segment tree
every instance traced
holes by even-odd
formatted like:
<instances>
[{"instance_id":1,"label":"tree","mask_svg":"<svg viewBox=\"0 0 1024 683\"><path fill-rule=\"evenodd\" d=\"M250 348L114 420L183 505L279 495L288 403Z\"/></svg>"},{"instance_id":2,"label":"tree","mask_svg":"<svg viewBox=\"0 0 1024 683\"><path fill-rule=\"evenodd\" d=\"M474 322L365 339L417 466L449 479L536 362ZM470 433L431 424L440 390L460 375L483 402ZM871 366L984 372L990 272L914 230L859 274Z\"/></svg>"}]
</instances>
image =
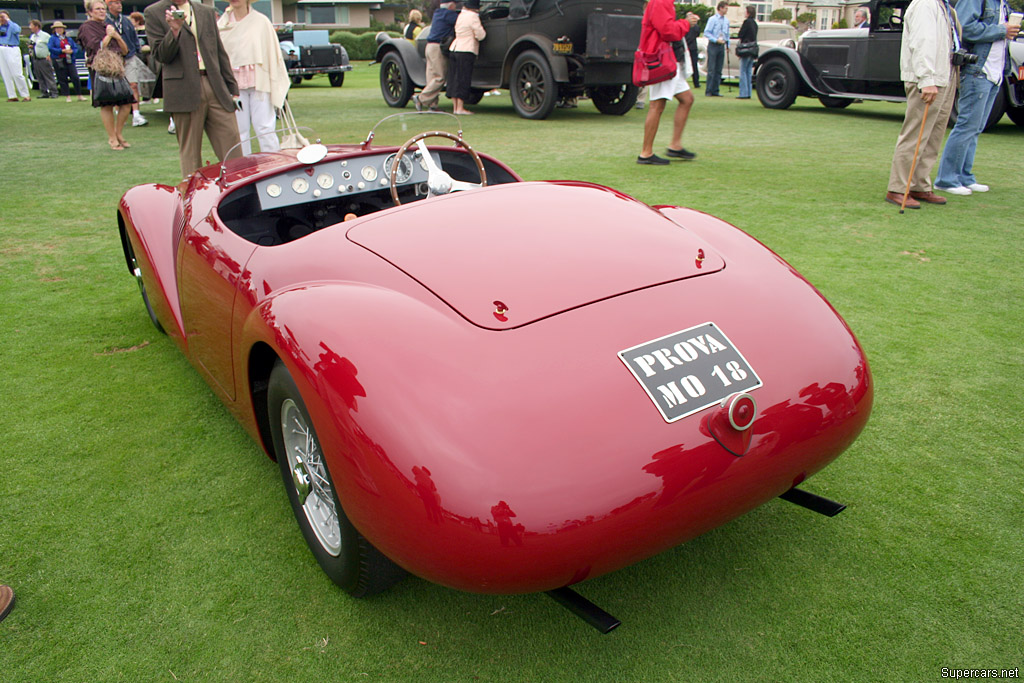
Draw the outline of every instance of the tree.
<instances>
[{"instance_id":1,"label":"tree","mask_svg":"<svg viewBox=\"0 0 1024 683\"><path fill-rule=\"evenodd\" d=\"M707 20L711 15L715 13L715 8L701 4L676 4L676 12L677 18L685 18L687 12L692 12L696 14L701 18L698 27L693 27L695 31L706 25Z\"/></svg>"},{"instance_id":2,"label":"tree","mask_svg":"<svg viewBox=\"0 0 1024 683\"><path fill-rule=\"evenodd\" d=\"M791 21L793 16L791 10L786 8L781 8L773 11L770 16L770 20L774 21L787 23Z\"/></svg>"}]
</instances>

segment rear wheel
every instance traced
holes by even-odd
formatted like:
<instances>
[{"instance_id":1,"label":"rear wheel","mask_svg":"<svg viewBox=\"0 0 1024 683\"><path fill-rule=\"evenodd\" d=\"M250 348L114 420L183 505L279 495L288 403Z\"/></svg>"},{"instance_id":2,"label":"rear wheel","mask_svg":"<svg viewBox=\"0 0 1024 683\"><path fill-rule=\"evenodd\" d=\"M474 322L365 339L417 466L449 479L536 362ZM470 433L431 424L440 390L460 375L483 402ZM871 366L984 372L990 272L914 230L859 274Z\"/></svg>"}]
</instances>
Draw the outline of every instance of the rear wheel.
<instances>
[{"instance_id":1,"label":"rear wheel","mask_svg":"<svg viewBox=\"0 0 1024 683\"><path fill-rule=\"evenodd\" d=\"M996 125L1008 108L1012 111L1012 107L1007 107L1005 91L1001 89L994 102L984 126L981 132L986 132ZM958 118L959 91L953 104L947 125L948 128L953 129ZM1017 122L1011 113L1011 118L1019 125L1024 125Z\"/></svg>"},{"instance_id":2,"label":"rear wheel","mask_svg":"<svg viewBox=\"0 0 1024 683\"><path fill-rule=\"evenodd\" d=\"M828 108L840 109L847 107L854 101L850 99L826 96L820 96L819 99L824 106Z\"/></svg>"},{"instance_id":3,"label":"rear wheel","mask_svg":"<svg viewBox=\"0 0 1024 683\"><path fill-rule=\"evenodd\" d=\"M338 73L332 73L328 74L330 85L333 87L341 87L344 82L345 75L342 71Z\"/></svg>"},{"instance_id":4,"label":"rear wheel","mask_svg":"<svg viewBox=\"0 0 1024 683\"><path fill-rule=\"evenodd\" d=\"M587 88L586 92L593 102L595 106L601 113L609 115L624 115L634 107L639 93L639 88L630 83L621 85L601 86Z\"/></svg>"},{"instance_id":5,"label":"rear wheel","mask_svg":"<svg viewBox=\"0 0 1024 683\"><path fill-rule=\"evenodd\" d=\"M324 572L345 591L356 597L365 597L385 590L403 577L404 572L373 547L355 528L347 518L340 503L311 419L295 383L282 362L278 361L271 372L268 390L268 408L274 449L291 506L307 544Z\"/></svg>"},{"instance_id":6,"label":"rear wheel","mask_svg":"<svg viewBox=\"0 0 1024 683\"><path fill-rule=\"evenodd\" d=\"M1018 126L1024 127L1024 107L1016 108L1018 107L1008 107L1006 111L1007 116Z\"/></svg>"},{"instance_id":7,"label":"rear wheel","mask_svg":"<svg viewBox=\"0 0 1024 683\"><path fill-rule=\"evenodd\" d=\"M291 77L291 81L294 85L298 85L301 84L303 79L301 75L296 75Z\"/></svg>"},{"instance_id":8,"label":"rear wheel","mask_svg":"<svg viewBox=\"0 0 1024 683\"><path fill-rule=\"evenodd\" d=\"M391 51L386 54L381 61L380 78L380 86L383 97L388 105L395 108L404 108L412 95L412 85L403 61L396 51Z\"/></svg>"},{"instance_id":9,"label":"rear wheel","mask_svg":"<svg viewBox=\"0 0 1024 683\"><path fill-rule=\"evenodd\" d=\"M787 60L776 58L758 68L756 87L759 99L764 107L774 109L785 109L792 105L796 98L798 93L797 75L793 66Z\"/></svg>"},{"instance_id":10,"label":"rear wheel","mask_svg":"<svg viewBox=\"0 0 1024 683\"><path fill-rule=\"evenodd\" d=\"M558 98L558 87L546 58L539 51L529 50L519 55L514 61L511 72L510 85L513 103L518 114L524 118L537 120L546 118L556 105Z\"/></svg>"}]
</instances>

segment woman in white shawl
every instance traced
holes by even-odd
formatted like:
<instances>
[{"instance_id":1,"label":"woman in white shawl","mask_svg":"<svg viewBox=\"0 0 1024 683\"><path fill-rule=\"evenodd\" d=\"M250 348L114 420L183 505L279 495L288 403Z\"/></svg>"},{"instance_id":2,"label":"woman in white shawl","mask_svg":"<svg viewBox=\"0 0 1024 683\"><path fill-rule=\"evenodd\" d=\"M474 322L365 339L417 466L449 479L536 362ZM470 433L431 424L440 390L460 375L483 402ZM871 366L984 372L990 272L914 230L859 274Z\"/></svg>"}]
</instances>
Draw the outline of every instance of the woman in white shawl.
<instances>
[{"instance_id":1,"label":"woman in white shawl","mask_svg":"<svg viewBox=\"0 0 1024 683\"><path fill-rule=\"evenodd\" d=\"M275 30L267 16L251 9L249 0L229 0L229 7L218 21L220 36L230 60L240 93L241 107L236 113L244 155L252 153L249 137L250 125L254 128L263 152L271 152L280 150L280 143L274 132L276 125L275 108L283 108L290 83Z\"/></svg>"}]
</instances>

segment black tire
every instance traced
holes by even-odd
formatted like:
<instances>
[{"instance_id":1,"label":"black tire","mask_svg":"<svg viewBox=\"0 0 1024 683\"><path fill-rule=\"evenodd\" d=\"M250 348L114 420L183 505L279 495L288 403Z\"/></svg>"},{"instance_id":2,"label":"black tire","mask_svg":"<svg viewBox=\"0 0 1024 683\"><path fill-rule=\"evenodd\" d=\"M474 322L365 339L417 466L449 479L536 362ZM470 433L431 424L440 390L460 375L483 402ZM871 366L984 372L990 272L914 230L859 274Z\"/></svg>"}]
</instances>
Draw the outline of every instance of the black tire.
<instances>
[{"instance_id":1,"label":"black tire","mask_svg":"<svg viewBox=\"0 0 1024 683\"><path fill-rule=\"evenodd\" d=\"M331 87L340 87L343 85L345 76L344 72L339 72L337 73L329 73L328 76Z\"/></svg>"},{"instance_id":2,"label":"black tire","mask_svg":"<svg viewBox=\"0 0 1024 683\"><path fill-rule=\"evenodd\" d=\"M833 109L841 109L847 107L854 101L850 99L824 96L820 96L819 99L825 107Z\"/></svg>"},{"instance_id":3,"label":"black tire","mask_svg":"<svg viewBox=\"0 0 1024 683\"><path fill-rule=\"evenodd\" d=\"M155 328L162 334L167 334L159 321L151 305L145 285L142 278L141 271L136 258L130 241L126 235L124 235L124 243L126 255L129 264L129 268L135 278L140 291L145 308L150 319Z\"/></svg>"},{"instance_id":4,"label":"black tire","mask_svg":"<svg viewBox=\"0 0 1024 683\"><path fill-rule=\"evenodd\" d=\"M1013 108L1007 106L1005 91L1001 90L994 102L982 132L987 132L996 125L1006 111ZM954 101L947 124L947 128L951 129L955 126L958 116L959 92L958 92Z\"/></svg>"},{"instance_id":5,"label":"black tire","mask_svg":"<svg viewBox=\"0 0 1024 683\"><path fill-rule=\"evenodd\" d=\"M296 75L291 77L291 81L294 85L298 85L301 84L303 79L301 75Z\"/></svg>"},{"instance_id":6,"label":"black tire","mask_svg":"<svg viewBox=\"0 0 1024 683\"><path fill-rule=\"evenodd\" d=\"M1024 107L1016 108L1018 107L1007 107L1006 114L1017 126L1024 127Z\"/></svg>"},{"instance_id":7,"label":"black tire","mask_svg":"<svg viewBox=\"0 0 1024 683\"><path fill-rule=\"evenodd\" d=\"M510 78L510 87L514 108L520 116L527 119L538 120L546 118L554 108L558 100L558 87L546 58L539 51L529 50L520 54L513 63Z\"/></svg>"},{"instance_id":8,"label":"black tire","mask_svg":"<svg viewBox=\"0 0 1024 683\"><path fill-rule=\"evenodd\" d=\"M760 66L757 73L756 86L758 97L764 107L772 109L785 109L792 105L798 94L798 77L794 68L786 59L776 58Z\"/></svg>"},{"instance_id":9,"label":"black tire","mask_svg":"<svg viewBox=\"0 0 1024 683\"><path fill-rule=\"evenodd\" d=\"M464 99L465 104L470 105L474 105L479 103L487 90L477 89L472 89L469 97Z\"/></svg>"},{"instance_id":10,"label":"black tire","mask_svg":"<svg viewBox=\"0 0 1024 683\"><path fill-rule=\"evenodd\" d=\"M639 93L639 88L631 83L609 86L601 86L586 88L586 93L591 99L596 107L602 114L611 115L624 115L634 107Z\"/></svg>"},{"instance_id":11,"label":"black tire","mask_svg":"<svg viewBox=\"0 0 1024 683\"><path fill-rule=\"evenodd\" d=\"M386 54L381 61L380 74L380 85L383 98L390 107L399 108L405 108L412 95L413 87L406 68L397 51L391 51Z\"/></svg>"},{"instance_id":12,"label":"black tire","mask_svg":"<svg viewBox=\"0 0 1024 683\"><path fill-rule=\"evenodd\" d=\"M347 518L337 497L333 481L323 458L312 421L295 383L283 363L277 361L271 373L268 389L268 408L274 449L290 503L306 542L320 566L329 578L354 597L366 597L385 590L405 576L405 572L373 547L355 528ZM309 445L298 448L291 444L292 458L285 443L286 438ZM325 519L312 523L310 517L326 510ZM306 494L304 501L300 501L300 486ZM330 526L326 541L320 535ZM290 425L290 432L285 433L284 423ZM309 470L315 471L316 477L309 477Z\"/></svg>"}]
</instances>

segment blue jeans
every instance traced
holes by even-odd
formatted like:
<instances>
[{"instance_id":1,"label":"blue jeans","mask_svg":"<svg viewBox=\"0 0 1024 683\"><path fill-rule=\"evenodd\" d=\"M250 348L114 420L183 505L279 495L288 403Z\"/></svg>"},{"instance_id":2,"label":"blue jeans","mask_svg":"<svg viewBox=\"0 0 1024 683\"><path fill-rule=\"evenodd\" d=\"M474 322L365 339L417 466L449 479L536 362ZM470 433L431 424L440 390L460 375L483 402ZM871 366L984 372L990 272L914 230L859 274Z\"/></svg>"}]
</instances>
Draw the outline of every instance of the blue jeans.
<instances>
[{"instance_id":1,"label":"blue jeans","mask_svg":"<svg viewBox=\"0 0 1024 683\"><path fill-rule=\"evenodd\" d=\"M739 97L743 98L747 98L751 97L752 70L754 59L753 57L740 57L740 63L739 86Z\"/></svg>"},{"instance_id":2,"label":"blue jeans","mask_svg":"<svg viewBox=\"0 0 1024 683\"><path fill-rule=\"evenodd\" d=\"M718 95L725 52L725 46L717 43L709 43L707 49L707 74L705 95Z\"/></svg>"},{"instance_id":3,"label":"blue jeans","mask_svg":"<svg viewBox=\"0 0 1024 683\"><path fill-rule=\"evenodd\" d=\"M1000 94L1000 87L988 80L983 74L965 73L961 76L958 103L958 115L956 123L946 142L934 185L938 188L946 188L971 185L977 182L972 170L978 140L990 113L996 96Z\"/></svg>"}]
</instances>

